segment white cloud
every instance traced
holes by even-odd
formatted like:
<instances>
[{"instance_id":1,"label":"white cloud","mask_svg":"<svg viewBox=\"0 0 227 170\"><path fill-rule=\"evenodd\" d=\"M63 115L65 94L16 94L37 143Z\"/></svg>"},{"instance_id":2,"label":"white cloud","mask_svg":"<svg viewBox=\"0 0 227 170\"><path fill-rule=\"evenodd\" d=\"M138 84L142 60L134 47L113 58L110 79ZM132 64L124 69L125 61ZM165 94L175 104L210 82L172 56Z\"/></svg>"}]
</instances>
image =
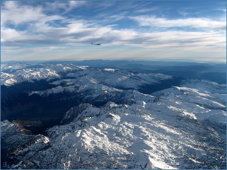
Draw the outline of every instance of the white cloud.
<instances>
[{"instance_id":1,"label":"white cloud","mask_svg":"<svg viewBox=\"0 0 227 170\"><path fill-rule=\"evenodd\" d=\"M217 10L222 11L226 13L226 9L214 9Z\"/></svg>"},{"instance_id":2,"label":"white cloud","mask_svg":"<svg viewBox=\"0 0 227 170\"><path fill-rule=\"evenodd\" d=\"M101 2L96 2L87 4L89 7L97 9L95 10L98 11L104 10L113 6L116 2L114 1L103 1L100 3Z\"/></svg>"},{"instance_id":3,"label":"white cloud","mask_svg":"<svg viewBox=\"0 0 227 170\"><path fill-rule=\"evenodd\" d=\"M11 1L6 1L2 10L2 21L1 19L3 26L6 22L10 22L17 25L21 23L33 21L35 21L43 17L44 16L41 12L41 8L36 8L24 6L23 5L20 9L17 5L17 2Z\"/></svg>"},{"instance_id":4,"label":"white cloud","mask_svg":"<svg viewBox=\"0 0 227 170\"><path fill-rule=\"evenodd\" d=\"M63 17L58 15L54 15L48 16L43 13L43 8L41 7L33 7L29 5L18 6L18 3L15 1L5 1L4 6L3 5L1 14L2 16L2 21L1 19L2 25L4 28L5 24L10 23L15 24L15 26L18 26L19 24L23 24L31 22L40 22L44 23L50 21L57 20L61 20L65 18Z\"/></svg>"},{"instance_id":5,"label":"white cloud","mask_svg":"<svg viewBox=\"0 0 227 170\"><path fill-rule=\"evenodd\" d=\"M64 27L58 28L50 27L44 31L39 29L34 33L30 33L23 31L18 31L13 29L5 28L2 31L2 39L5 41L2 41L3 45L14 45L45 44L51 45L58 44L63 44L88 45L92 42L104 42L103 46L121 45L136 46L145 48L156 49L168 50L177 49L186 49L197 50L201 51L210 49L211 50L217 50L221 51L225 50L226 43L224 34L212 31L208 32L193 32L175 31L171 31L147 33L140 33L130 29L124 29L118 30L108 26L91 27L82 22L75 21L74 23L72 22Z\"/></svg>"},{"instance_id":6,"label":"white cloud","mask_svg":"<svg viewBox=\"0 0 227 170\"><path fill-rule=\"evenodd\" d=\"M8 47L10 48L3 47L2 50L3 53L14 53L29 52L45 52L53 50L57 51L56 50L60 51L68 48L66 47L59 47L55 46L52 46L48 47L41 47L25 48L22 49L18 47Z\"/></svg>"},{"instance_id":7,"label":"white cloud","mask_svg":"<svg viewBox=\"0 0 227 170\"><path fill-rule=\"evenodd\" d=\"M203 51L225 51L225 38L223 34L213 33L194 32L172 31L165 31L167 32L150 33L142 34L134 33L134 35L130 37L127 41L119 41L119 44L126 44L131 45L138 46L150 49L154 49L167 50L165 51L176 49L186 50Z\"/></svg>"},{"instance_id":8,"label":"white cloud","mask_svg":"<svg viewBox=\"0 0 227 170\"><path fill-rule=\"evenodd\" d=\"M132 17L128 17L138 22L140 25L141 26L160 27L166 27L164 28L175 27L186 27L203 28L214 29L225 30L226 28L226 22L224 21L218 21L212 20L205 18L195 18L177 19L171 20L164 18L158 18L154 16L136 16Z\"/></svg>"},{"instance_id":9,"label":"white cloud","mask_svg":"<svg viewBox=\"0 0 227 170\"><path fill-rule=\"evenodd\" d=\"M66 13L70 11L75 8L79 7L86 4L88 2L84 1L56 1L52 2L46 2L46 8L45 6L44 10L48 10L51 11L59 9L63 9L65 10L64 13Z\"/></svg>"},{"instance_id":10,"label":"white cloud","mask_svg":"<svg viewBox=\"0 0 227 170\"><path fill-rule=\"evenodd\" d=\"M35 41L39 41L45 38L41 35L32 34L25 31L18 31L14 29L8 28L3 27L1 31L2 37L2 45L13 45L11 46L20 45L25 45L29 43L27 42Z\"/></svg>"},{"instance_id":11,"label":"white cloud","mask_svg":"<svg viewBox=\"0 0 227 170\"><path fill-rule=\"evenodd\" d=\"M21 5L16 1L5 1L2 7L2 9L1 13L2 17L1 21L3 26L8 23L16 24L14 25L17 26L20 24L25 24L29 23L31 25L32 22L40 26L42 23L43 25L49 22L58 20L62 20L66 19L65 17L58 15L48 15L43 12L48 11L53 11L58 9L61 8L65 10L64 13L65 13L75 8L85 4L87 2L85 1L70 1L62 2L58 1L52 2L46 2L46 6L44 7L40 5L35 7L30 5Z\"/></svg>"},{"instance_id":12,"label":"white cloud","mask_svg":"<svg viewBox=\"0 0 227 170\"><path fill-rule=\"evenodd\" d=\"M185 27L208 28L215 31L202 32L198 32L171 31L167 30L163 32L138 32L132 29L116 29L106 21L105 27L94 20L80 20L70 19L57 15L47 15L43 12L43 8L41 6L35 7L26 5L20 6L15 2L10 1L5 3L2 12L5 19L1 22L5 23L10 21L16 24L28 23L28 30L20 31L15 28L8 28L3 23L2 30L2 45L48 45L50 46L72 44L79 45L90 45L90 42L104 42L103 46L123 45L126 46L136 46L150 49L171 50L175 49L201 51L224 51L226 43L225 36L225 32L217 32L221 29L226 27L225 21L216 21L204 18L193 18L170 20L164 18L160 18L144 16L135 16L130 18L137 21L141 26L164 27ZM66 8L67 4L75 7L79 4L72 2L68 3L54 2L55 6L54 8ZM55 20L61 20L59 25L52 24ZM112 15L111 19L116 19L118 15ZM40 48L41 50L50 50L49 46L48 48ZM125 14L120 15L124 18ZM64 26L60 24L64 22Z\"/></svg>"},{"instance_id":13,"label":"white cloud","mask_svg":"<svg viewBox=\"0 0 227 170\"><path fill-rule=\"evenodd\" d=\"M190 14L184 11L178 11L179 14L184 16L188 16L186 15Z\"/></svg>"},{"instance_id":14,"label":"white cloud","mask_svg":"<svg viewBox=\"0 0 227 170\"><path fill-rule=\"evenodd\" d=\"M139 13L152 12L150 11L162 10L157 7L153 7L151 8L145 8L137 10L136 10L133 12Z\"/></svg>"}]
</instances>

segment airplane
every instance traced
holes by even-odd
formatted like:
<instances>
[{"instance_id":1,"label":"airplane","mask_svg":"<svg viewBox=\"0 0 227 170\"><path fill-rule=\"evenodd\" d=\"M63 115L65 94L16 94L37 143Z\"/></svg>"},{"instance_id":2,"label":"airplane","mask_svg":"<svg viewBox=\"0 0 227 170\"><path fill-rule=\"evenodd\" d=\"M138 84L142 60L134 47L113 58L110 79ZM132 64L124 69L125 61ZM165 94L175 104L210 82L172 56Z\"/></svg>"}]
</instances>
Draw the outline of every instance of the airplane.
<instances>
[{"instance_id":1,"label":"airplane","mask_svg":"<svg viewBox=\"0 0 227 170\"><path fill-rule=\"evenodd\" d=\"M101 45L103 43L97 43L99 44L90 43L93 45Z\"/></svg>"}]
</instances>

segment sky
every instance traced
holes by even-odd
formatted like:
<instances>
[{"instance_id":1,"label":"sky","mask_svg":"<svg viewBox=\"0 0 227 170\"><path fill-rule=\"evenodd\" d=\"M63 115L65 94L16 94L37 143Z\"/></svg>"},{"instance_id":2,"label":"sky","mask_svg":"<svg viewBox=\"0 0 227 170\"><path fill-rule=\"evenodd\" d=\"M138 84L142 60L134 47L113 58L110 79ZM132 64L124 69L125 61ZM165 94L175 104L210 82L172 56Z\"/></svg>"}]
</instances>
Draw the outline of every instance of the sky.
<instances>
[{"instance_id":1,"label":"sky","mask_svg":"<svg viewBox=\"0 0 227 170\"><path fill-rule=\"evenodd\" d=\"M5 1L1 2L1 61L64 60L92 60L96 59L119 60L137 60L182 61L209 62L226 62L226 1L112 1ZM104 43L99 46L90 44L93 43Z\"/></svg>"}]
</instances>

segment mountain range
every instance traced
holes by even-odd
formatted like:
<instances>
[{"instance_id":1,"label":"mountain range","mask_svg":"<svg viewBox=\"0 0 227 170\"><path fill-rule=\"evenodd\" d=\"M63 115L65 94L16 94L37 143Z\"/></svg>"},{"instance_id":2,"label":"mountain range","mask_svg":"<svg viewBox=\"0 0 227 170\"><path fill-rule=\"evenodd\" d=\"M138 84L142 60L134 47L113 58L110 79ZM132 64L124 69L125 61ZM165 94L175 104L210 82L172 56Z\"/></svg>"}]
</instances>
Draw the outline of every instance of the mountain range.
<instances>
[{"instance_id":1,"label":"mountain range","mask_svg":"<svg viewBox=\"0 0 227 170\"><path fill-rule=\"evenodd\" d=\"M115 169L226 169L226 85L208 80L187 78L169 74L146 72L135 72L130 69L84 66L67 63L15 63L4 63L1 68L2 72L1 81L2 97L1 104L2 120L1 124L2 132L2 167L14 169Z\"/></svg>"}]
</instances>

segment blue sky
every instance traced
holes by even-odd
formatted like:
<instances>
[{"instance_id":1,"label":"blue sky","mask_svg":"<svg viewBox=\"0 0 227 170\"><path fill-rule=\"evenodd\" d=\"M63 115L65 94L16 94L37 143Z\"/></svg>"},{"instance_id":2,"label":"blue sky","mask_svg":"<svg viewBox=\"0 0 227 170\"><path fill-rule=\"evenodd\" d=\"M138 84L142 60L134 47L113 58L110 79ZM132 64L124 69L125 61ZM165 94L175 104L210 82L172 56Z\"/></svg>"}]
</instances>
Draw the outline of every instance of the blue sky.
<instances>
[{"instance_id":1,"label":"blue sky","mask_svg":"<svg viewBox=\"0 0 227 170\"><path fill-rule=\"evenodd\" d=\"M151 60L213 62L226 62L226 1L6 1L1 3L1 42L2 46L1 57L2 61L15 60L76 60L99 59L108 59ZM90 45L91 42L96 43L104 43L100 46Z\"/></svg>"}]
</instances>

